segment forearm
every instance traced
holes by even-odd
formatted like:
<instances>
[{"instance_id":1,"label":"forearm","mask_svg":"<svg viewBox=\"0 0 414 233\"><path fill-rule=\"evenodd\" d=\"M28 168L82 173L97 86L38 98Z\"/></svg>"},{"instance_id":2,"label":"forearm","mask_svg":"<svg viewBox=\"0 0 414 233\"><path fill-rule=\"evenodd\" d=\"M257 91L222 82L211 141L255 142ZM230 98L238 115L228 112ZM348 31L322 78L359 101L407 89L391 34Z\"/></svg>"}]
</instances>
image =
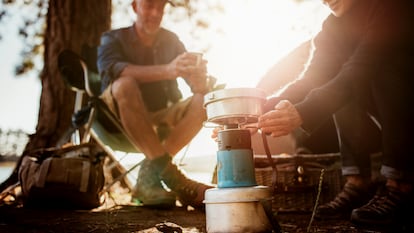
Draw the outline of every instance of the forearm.
<instances>
[{"instance_id":1,"label":"forearm","mask_svg":"<svg viewBox=\"0 0 414 233\"><path fill-rule=\"evenodd\" d=\"M174 73L174 72L170 70L168 64L162 65L154 65L148 66L138 65L128 64L122 71L119 76L120 77L132 77L134 78L141 83L158 81L163 80L171 80L176 78L177 77Z\"/></svg>"}]
</instances>

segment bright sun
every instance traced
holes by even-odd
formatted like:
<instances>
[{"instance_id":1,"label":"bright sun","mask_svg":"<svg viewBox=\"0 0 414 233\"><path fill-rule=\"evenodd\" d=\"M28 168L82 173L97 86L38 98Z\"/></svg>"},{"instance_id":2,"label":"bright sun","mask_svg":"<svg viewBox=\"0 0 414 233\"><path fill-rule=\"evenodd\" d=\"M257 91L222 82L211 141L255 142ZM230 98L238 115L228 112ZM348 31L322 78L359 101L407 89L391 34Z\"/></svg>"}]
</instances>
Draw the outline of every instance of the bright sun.
<instances>
[{"instance_id":1,"label":"bright sun","mask_svg":"<svg viewBox=\"0 0 414 233\"><path fill-rule=\"evenodd\" d=\"M319 0L306 0L299 4L294 1L282 0L226 0L222 2L226 13L222 15L211 16L211 21L219 23L224 33L207 35L204 40L209 40L212 47L203 55L208 61L208 69L210 74L218 78L218 83L225 83L227 87L255 87L264 74L285 55L305 41L309 39L320 30L322 22L330 12ZM216 147L216 143L210 139L211 129L203 128L199 134L192 142L188 151L188 155L214 154ZM198 44L193 42L191 38L187 38L185 33L180 36L189 51L199 51ZM185 96L192 95L183 82L180 85ZM173 31L179 32L171 23Z\"/></svg>"},{"instance_id":2,"label":"bright sun","mask_svg":"<svg viewBox=\"0 0 414 233\"><path fill-rule=\"evenodd\" d=\"M223 15L218 15L219 19L211 18L212 22L217 21L224 32L223 34L216 34L208 35L204 40L209 40L212 45L211 49L205 54L208 64L209 73L218 78L220 83L226 83L227 87L255 87L260 79L277 61L302 42L308 39L320 30L321 23L328 14L327 10L320 1L304 1L299 4L294 1L260 0L227 0L222 2L225 12ZM184 35L183 43L189 44L188 50L197 50L197 45L189 41L186 43Z\"/></svg>"},{"instance_id":3,"label":"bright sun","mask_svg":"<svg viewBox=\"0 0 414 233\"><path fill-rule=\"evenodd\" d=\"M321 23L329 13L328 9L318 0L306 0L299 2L292 0L207 0L200 0L199 5L206 5L217 2L223 6L224 14L206 12L205 17L210 25L219 29L224 33L211 33L202 35L203 41L196 41L189 32L193 29L185 22L177 23L166 14L164 17L163 26L177 33L189 51L202 51L206 43L211 46L204 56L208 61L208 72L217 78L219 83L225 83L227 87L255 87L262 76L280 59L301 43L310 38L320 30ZM120 12L115 10L112 19L114 28L130 25L135 16L131 11L131 18L125 17L125 11ZM190 91L183 80L178 81L185 97L191 95ZM123 5L124 8L130 8L128 1L122 1L118 0L118 4ZM178 7L171 10L175 11L182 11ZM198 11L202 12L203 6L200 6Z\"/></svg>"}]
</instances>

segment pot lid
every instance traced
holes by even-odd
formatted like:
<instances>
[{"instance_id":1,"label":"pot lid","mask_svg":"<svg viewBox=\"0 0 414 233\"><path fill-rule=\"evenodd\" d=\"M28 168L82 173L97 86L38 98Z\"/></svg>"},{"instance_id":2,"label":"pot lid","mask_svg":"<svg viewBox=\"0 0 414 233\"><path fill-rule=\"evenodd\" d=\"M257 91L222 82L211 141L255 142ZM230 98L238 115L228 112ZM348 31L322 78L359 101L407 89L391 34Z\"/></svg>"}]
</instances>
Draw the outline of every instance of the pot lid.
<instances>
[{"instance_id":1,"label":"pot lid","mask_svg":"<svg viewBox=\"0 0 414 233\"><path fill-rule=\"evenodd\" d=\"M231 98L242 98L246 97L262 99L265 100L266 98L266 94L262 89L256 88L231 88L227 89L223 89L207 93L204 97L204 104L206 105L209 103L214 102L220 100Z\"/></svg>"}]
</instances>

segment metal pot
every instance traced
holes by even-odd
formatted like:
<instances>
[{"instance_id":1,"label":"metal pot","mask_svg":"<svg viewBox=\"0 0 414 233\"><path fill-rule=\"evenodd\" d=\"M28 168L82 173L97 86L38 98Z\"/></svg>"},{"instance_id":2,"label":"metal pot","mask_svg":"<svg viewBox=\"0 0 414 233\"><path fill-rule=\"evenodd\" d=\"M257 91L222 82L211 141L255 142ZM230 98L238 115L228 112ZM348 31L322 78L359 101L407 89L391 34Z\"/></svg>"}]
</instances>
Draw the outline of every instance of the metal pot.
<instances>
[{"instance_id":1,"label":"metal pot","mask_svg":"<svg viewBox=\"0 0 414 233\"><path fill-rule=\"evenodd\" d=\"M257 122L257 118L262 114L263 108L266 98L265 92L260 89L254 88L233 88L229 89L223 89L207 93L204 97L204 107L206 108L207 116L207 121L223 125L250 123Z\"/></svg>"},{"instance_id":2,"label":"metal pot","mask_svg":"<svg viewBox=\"0 0 414 233\"><path fill-rule=\"evenodd\" d=\"M215 188L206 190L204 203L206 204L206 229L208 233L232 233L249 232L253 233L272 232L272 226L265 212L271 210L271 189L265 186L254 186L252 187L226 188Z\"/></svg>"}]
</instances>

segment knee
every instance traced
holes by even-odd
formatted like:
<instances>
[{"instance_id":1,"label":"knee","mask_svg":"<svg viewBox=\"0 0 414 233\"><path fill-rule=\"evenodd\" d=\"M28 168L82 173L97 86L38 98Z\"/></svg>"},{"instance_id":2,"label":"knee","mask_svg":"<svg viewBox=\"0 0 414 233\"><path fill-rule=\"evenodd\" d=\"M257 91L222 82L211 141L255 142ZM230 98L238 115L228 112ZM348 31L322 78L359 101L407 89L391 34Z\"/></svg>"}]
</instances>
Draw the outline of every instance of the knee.
<instances>
[{"instance_id":1,"label":"knee","mask_svg":"<svg viewBox=\"0 0 414 233\"><path fill-rule=\"evenodd\" d=\"M130 98L135 95L140 93L138 92L140 91L138 82L132 78L128 77L121 77L119 78L113 82L112 87L112 94L114 98L118 101L129 98Z\"/></svg>"}]
</instances>

